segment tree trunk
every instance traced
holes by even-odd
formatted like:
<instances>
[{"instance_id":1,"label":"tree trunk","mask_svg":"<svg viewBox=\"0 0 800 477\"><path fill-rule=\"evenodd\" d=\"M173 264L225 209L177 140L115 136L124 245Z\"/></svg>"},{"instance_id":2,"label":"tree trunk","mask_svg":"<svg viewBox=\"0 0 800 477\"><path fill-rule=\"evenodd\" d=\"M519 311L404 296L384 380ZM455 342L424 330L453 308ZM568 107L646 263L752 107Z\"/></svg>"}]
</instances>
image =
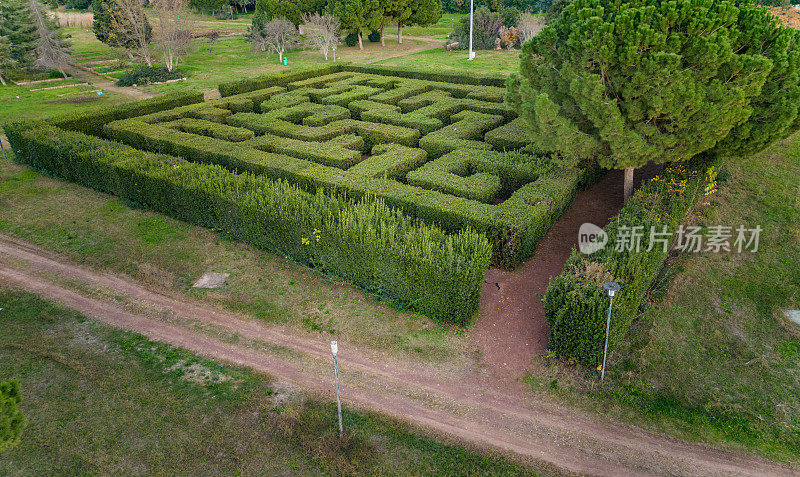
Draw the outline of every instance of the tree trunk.
<instances>
[{"instance_id":1,"label":"tree trunk","mask_svg":"<svg viewBox=\"0 0 800 477\"><path fill-rule=\"evenodd\" d=\"M400 23L398 23L398 43L401 44L402 44L402 33L403 25Z\"/></svg>"},{"instance_id":2,"label":"tree trunk","mask_svg":"<svg viewBox=\"0 0 800 477\"><path fill-rule=\"evenodd\" d=\"M380 32L381 38L381 45L384 46L385 46L384 30L384 26L382 24Z\"/></svg>"},{"instance_id":3,"label":"tree trunk","mask_svg":"<svg viewBox=\"0 0 800 477\"><path fill-rule=\"evenodd\" d=\"M359 46L360 50L361 50L365 49L363 47L362 34L360 30L359 30L357 35L358 37Z\"/></svg>"},{"instance_id":4,"label":"tree trunk","mask_svg":"<svg viewBox=\"0 0 800 477\"><path fill-rule=\"evenodd\" d=\"M0 75L0 83L4 86L8 85L7 84L1 73Z\"/></svg>"},{"instance_id":5,"label":"tree trunk","mask_svg":"<svg viewBox=\"0 0 800 477\"><path fill-rule=\"evenodd\" d=\"M624 172L624 197L625 203L632 196L634 187L634 174L635 168L626 168Z\"/></svg>"}]
</instances>

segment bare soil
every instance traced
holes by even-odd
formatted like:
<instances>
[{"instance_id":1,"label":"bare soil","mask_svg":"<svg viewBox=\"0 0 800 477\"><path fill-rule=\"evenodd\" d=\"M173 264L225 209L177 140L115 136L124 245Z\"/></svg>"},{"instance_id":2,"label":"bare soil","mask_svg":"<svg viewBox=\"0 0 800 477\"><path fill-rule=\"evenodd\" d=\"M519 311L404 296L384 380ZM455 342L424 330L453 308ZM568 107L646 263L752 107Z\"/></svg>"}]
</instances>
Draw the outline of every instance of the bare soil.
<instances>
[{"instance_id":1,"label":"bare soil","mask_svg":"<svg viewBox=\"0 0 800 477\"><path fill-rule=\"evenodd\" d=\"M348 405L373 409L410 422L441 435L484 448L499 450L551 470L596 475L786 475L798 471L750 455L677 440L552 404L533 401L519 382L483 372L452 376L400 362L373 350L360 350L345 342L340 344L343 398ZM313 335L297 334L180 296L150 290L121 275L99 273L12 238L0 235L0 285L21 287L77 311L93 319L136 332L207 357L246 366L330 398L332 393L329 343Z\"/></svg>"}]
</instances>

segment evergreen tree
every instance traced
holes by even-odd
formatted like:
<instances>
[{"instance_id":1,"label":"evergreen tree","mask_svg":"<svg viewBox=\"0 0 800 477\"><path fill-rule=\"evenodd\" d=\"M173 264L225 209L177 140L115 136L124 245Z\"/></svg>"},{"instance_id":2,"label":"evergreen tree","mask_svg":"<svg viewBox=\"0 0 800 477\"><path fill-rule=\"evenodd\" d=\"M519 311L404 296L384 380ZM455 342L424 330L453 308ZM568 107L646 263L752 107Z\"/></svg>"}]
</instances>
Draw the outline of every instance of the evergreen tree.
<instances>
[{"instance_id":1,"label":"evergreen tree","mask_svg":"<svg viewBox=\"0 0 800 477\"><path fill-rule=\"evenodd\" d=\"M0 83L4 86L7 84L3 75L7 75L8 71L15 67L16 62L12 57L12 46L7 37L0 36Z\"/></svg>"},{"instance_id":2,"label":"evergreen tree","mask_svg":"<svg viewBox=\"0 0 800 477\"><path fill-rule=\"evenodd\" d=\"M749 0L576 0L522 48L520 77L509 80L508 100L529 126L531 138L540 149L599 162L605 168L626 169L625 197L631 195L633 169L652 162L685 161L700 154L746 153L755 151L798 129L798 105L800 101L800 65L797 30L779 27L774 16Z\"/></svg>"},{"instance_id":3,"label":"evergreen tree","mask_svg":"<svg viewBox=\"0 0 800 477\"><path fill-rule=\"evenodd\" d=\"M30 10L32 19L37 32L38 37L36 49L36 59L33 66L41 69L54 70L58 70L66 78L65 69L71 59L68 43L64 40L55 24L48 17L44 6L37 0L30 0Z\"/></svg>"},{"instance_id":4,"label":"evergreen tree","mask_svg":"<svg viewBox=\"0 0 800 477\"><path fill-rule=\"evenodd\" d=\"M392 8L393 20L398 24L398 42L402 44L402 27L411 25L428 26L437 23L441 17L442 13L442 0L397 0L397 5L387 4L388 8Z\"/></svg>"},{"instance_id":5,"label":"evergreen tree","mask_svg":"<svg viewBox=\"0 0 800 477\"><path fill-rule=\"evenodd\" d=\"M92 0L93 18L93 32L98 40L112 47L124 48L129 51L139 47L136 37L132 31L124 28L120 28L119 22L115 22L113 14L119 10L114 0ZM152 37L152 29L148 20L144 17L145 34L148 42Z\"/></svg>"},{"instance_id":6,"label":"evergreen tree","mask_svg":"<svg viewBox=\"0 0 800 477\"><path fill-rule=\"evenodd\" d=\"M380 0L334 0L329 5L332 11L332 14L339 18L344 29L357 34L359 48L363 50L363 41L362 34L363 30L374 30L380 28L383 16L383 12Z\"/></svg>"},{"instance_id":7,"label":"evergreen tree","mask_svg":"<svg viewBox=\"0 0 800 477\"><path fill-rule=\"evenodd\" d=\"M10 45L9 65L12 61L18 67L24 68L31 66L35 58L35 52L37 36L35 27L32 22L29 8L25 0L4 0L0 5L0 37L5 37Z\"/></svg>"}]
</instances>

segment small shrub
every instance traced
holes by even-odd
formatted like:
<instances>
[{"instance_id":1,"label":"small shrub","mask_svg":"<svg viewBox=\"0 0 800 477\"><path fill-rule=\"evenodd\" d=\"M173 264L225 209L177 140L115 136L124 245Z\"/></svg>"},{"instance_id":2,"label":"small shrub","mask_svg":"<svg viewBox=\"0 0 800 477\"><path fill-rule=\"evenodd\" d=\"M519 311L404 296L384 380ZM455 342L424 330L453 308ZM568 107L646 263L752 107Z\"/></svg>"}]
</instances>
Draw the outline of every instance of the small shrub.
<instances>
[{"instance_id":1,"label":"small shrub","mask_svg":"<svg viewBox=\"0 0 800 477\"><path fill-rule=\"evenodd\" d=\"M370 33L367 37L370 42L380 42L381 38L381 34L380 30L375 30L371 32Z\"/></svg>"},{"instance_id":2,"label":"small shrub","mask_svg":"<svg viewBox=\"0 0 800 477\"><path fill-rule=\"evenodd\" d=\"M166 67L158 66L150 67L144 66L140 66L123 74L117 81L117 86L122 86L143 85L164 82L170 80L183 78L183 74L178 70L169 71Z\"/></svg>"},{"instance_id":3,"label":"small shrub","mask_svg":"<svg viewBox=\"0 0 800 477\"><path fill-rule=\"evenodd\" d=\"M25 417L19 409L21 401L20 388L17 381L0 381L0 453L18 444L25 424Z\"/></svg>"}]
</instances>

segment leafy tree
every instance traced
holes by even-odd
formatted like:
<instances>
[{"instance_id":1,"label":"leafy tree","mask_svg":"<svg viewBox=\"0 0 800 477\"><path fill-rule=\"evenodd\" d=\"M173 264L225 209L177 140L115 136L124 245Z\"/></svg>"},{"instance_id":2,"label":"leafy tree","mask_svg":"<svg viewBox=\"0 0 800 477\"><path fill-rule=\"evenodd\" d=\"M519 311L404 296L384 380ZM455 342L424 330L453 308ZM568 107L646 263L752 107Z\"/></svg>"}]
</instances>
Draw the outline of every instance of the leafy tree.
<instances>
[{"instance_id":1,"label":"leafy tree","mask_svg":"<svg viewBox=\"0 0 800 477\"><path fill-rule=\"evenodd\" d=\"M68 45L62 37L56 26L49 20L42 4L37 0L30 0L30 10L32 19L37 32L38 37L36 49L36 59L33 66L41 69L58 70L66 78L65 69L71 59L71 55Z\"/></svg>"},{"instance_id":2,"label":"leafy tree","mask_svg":"<svg viewBox=\"0 0 800 477\"><path fill-rule=\"evenodd\" d=\"M189 0L189 6L195 9L200 12L208 14L212 14L223 11L227 7L229 6L229 0Z\"/></svg>"},{"instance_id":3,"label":"leafy tree","mask_svg":"<svg viewBox=\"0 0 800 477\"><path fill-rule=\"evenodd\" d=\"M374 30L380 28L382 22L383 14L382 8L380 0L333 0L329 6L333 15L340 19L343 29L356 33L358 38L359 48L363 50L363 45L362 30Z\"/></svg>"},{"instance_id":4,"label":"leafy tree","mask_svg":"<svg viewBox=\"0 0 800 477\"><path fill-rule=\"evenodd\" d=\"M473 49L480 50L494 49L502 24L502 20L499 13L490 11L487 7L483 6L475 10L473 17ZM459 43L458 49L468 49L470 28L469 25L469 16L464 16L455 28L451 38L454 41Z\"/></svg>"},{"instance_id":5,"label":"leafy tree","mask_svg":"<svg viewBox=\"0 0 800 477\"><path fill-rule=\"evenodd\" d=\"M35 58L35 52L37 36L35 27L32 22L29 7L25 0L4 0L0 5L0 37L5 37L10 45L10 53L6 68L12 63L21 68L31 66Z\"/></svg>"},{"instance_id":6,"label":"leafy tree","mask_svg":"<svg viewBox=\"0 0 800 477\"><path fill-rule=\"evenodd\" d=\"M633 169L652 162L685 161L702 153L716 158L722 154L754 152L798 129L800 94L800 62L797 30L779 27L776 18L749 0L576 0L522 48L520 78L510 78L508 100L526 122L534 144L544 150L600 162L601 167L626 169L625 197L631 194Z\"/></svg>"},{"instance_id":7,"label":"leafy tree","mask_svg":"<svg viewBox=\"0 0 800 477\"><path fill-rule=\"evenodd\" d=\"M441 0L410 0L410 7L411 13L406 21L405 25L416 25L424 27L435 24L441 19L442 11L442 4ZM402 24L398 23L398 34L399 42L402 43Z\"/></svg>"},{"instance_id":8,"label":"leafy tree","mask_svg":"<svg viewBox=\"0 0 800 477\"><path fill-rule=\"evenodd\" d=\"M25 425L25 417L19 409L21 400L19 384L14 380L8 381L0 382L0 452L1 452L19 443L22 431Z\"/></svg>"}]
</instances>

